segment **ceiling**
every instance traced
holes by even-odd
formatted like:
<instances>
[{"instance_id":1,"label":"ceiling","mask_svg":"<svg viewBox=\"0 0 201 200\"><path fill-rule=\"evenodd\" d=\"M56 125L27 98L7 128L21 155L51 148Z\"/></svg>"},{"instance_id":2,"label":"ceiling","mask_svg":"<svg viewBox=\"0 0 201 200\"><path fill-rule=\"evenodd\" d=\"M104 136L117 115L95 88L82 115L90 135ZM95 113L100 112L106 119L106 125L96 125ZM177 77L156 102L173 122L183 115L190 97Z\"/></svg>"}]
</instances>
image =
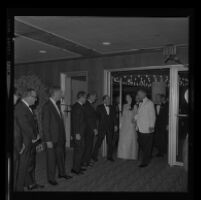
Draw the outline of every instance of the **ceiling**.
<instances>
[{"instance_id":1,"label":"ceiling","mask_svg":"<svg viewBox=\"0 0 201 200\"><path fill-rule=\"evenodd\" d=\"M41 61L76 58L90 56L104 55L141 49L162 47L169 44L180 45L188 45L188 18L162 18L116 17L81 17L59 16L15 16L15 33L17 37L15 39L15 64L21 63ZM107 42L112 43L109 45L103 45L103 42ZM47 52L40 53L41 50Z\"/></svg>"}]
</instances>

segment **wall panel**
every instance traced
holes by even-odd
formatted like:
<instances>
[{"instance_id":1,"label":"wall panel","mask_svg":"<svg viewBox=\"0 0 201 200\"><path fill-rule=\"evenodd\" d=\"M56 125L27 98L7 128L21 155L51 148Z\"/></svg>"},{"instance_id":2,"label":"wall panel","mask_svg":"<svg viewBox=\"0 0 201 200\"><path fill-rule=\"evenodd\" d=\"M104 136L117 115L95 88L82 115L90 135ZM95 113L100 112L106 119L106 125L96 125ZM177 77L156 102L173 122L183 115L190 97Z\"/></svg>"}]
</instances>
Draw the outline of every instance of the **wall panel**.
<instances>
[{"instance_id":1,"label":"wall panel","mask_svg":"<svg viewBox=\"0 0 201 200\"><path fill-rule=\"evenodd\" d=\"M88 71L89 76L88 79L88 87L89 91L97 91L99 97L103 95L103 74L104 69L127 68L164 65L164 60L162 52L153 52L151 53L144 53L125 55L112 56L84 59L66 60L35 63L20 64L15 66L15 77L17 78L21 76L21 75L25 75L29 73L33 73L39 76L43 80L45 84L50 85L60 85L60 72L81 71ZM177 54L180 59L184 65L188 63L188 48L177 48Z\"/></svg>"}]
</instances>

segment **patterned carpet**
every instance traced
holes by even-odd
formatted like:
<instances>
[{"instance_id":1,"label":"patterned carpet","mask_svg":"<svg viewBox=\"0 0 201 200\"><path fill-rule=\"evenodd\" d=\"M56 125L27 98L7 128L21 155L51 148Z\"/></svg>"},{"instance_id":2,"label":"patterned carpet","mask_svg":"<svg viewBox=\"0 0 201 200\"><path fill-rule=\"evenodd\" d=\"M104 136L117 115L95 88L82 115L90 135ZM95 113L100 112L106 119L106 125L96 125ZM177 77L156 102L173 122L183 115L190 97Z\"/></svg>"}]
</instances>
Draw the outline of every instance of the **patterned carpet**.
<instances>
[{"instance_id":1,"label":"patterned carpet","mask_svg":"<svg viewBox=\"0 0 201 200\"><path fill-rule=\"evenodd\" d=\"M52 186L47 183L46 176L46 164L45 153L41 151L37 156L36 179L38 183L45 185L45 188L37 191L127 191L142 192L146 191L157 192L187 192L187 174L182 167L175 166L171 168L167 163L167 158L153 158L151 164L146 168L138 168L139 161L116 159L113 163L108 161L104 158L100 158L98 162L92 167L87 170L84 175L76 176L78 175L73 175L73 178L69 180L59 179L56 181L60 184L56 186ZM66 168L67 174L70 174L70 170L72 166L72 159L73 151L68 149L66 157Z\"/></svg>"}]
</instances>

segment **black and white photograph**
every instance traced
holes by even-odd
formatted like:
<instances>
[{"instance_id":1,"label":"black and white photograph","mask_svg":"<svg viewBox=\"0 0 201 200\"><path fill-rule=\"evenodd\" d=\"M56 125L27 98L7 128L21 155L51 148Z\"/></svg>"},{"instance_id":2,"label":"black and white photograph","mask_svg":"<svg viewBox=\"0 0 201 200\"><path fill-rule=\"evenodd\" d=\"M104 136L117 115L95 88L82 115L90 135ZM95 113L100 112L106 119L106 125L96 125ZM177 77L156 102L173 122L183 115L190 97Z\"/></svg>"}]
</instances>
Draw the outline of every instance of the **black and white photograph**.
<instances>
[{"instance_id":1,"label":"black and white photograph","mask_svg":"<svg viewBox=\"0 0 201 200\"><path fill-rule=\"evenodd\" d=\"M13 133L9 136L13 139L11 156L8 163L10 191L15 192L153 192L177 192L185 193L189 192L189 182L190 138L189 105L191 101L191 93L189 72L191 67L189 63L189 38L190 16L122 16L52 15L34 15L13 15L13 66L7 60L7 71L8 95L13 97ZM11 70L13 74L13 83L9 82L12 77L8 78ZM14 68L9 71L8 67Z\"/></svg>"}]
</instances>

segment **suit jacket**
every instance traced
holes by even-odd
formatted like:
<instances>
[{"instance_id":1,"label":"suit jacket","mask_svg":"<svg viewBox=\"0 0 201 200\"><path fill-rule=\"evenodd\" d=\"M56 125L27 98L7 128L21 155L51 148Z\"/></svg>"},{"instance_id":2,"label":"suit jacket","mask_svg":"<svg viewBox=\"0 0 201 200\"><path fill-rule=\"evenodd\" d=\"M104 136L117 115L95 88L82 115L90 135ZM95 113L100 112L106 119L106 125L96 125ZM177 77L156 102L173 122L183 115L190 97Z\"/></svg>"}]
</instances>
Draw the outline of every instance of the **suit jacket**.
<instances>
[{"instance_id":1,"label":"suit jacket","mask_svg":"<svg viewBox=\"0 0 201 200\"><path fill-rule=\"evenodd\" d=\"M116 125L117 127L118 123L116 116L115 108L111 105L109 107L109 115L108 115L106 110L104 104L102 104L98 106L96 110L97 111L98 123L98 129L100 132L105 131L114 131L114 126Z\"/></svg>"},{"instance_id":2,"label":"suit jacket","mask_svg":"<svg viewBox=\"0 0 201 200\"><path fill-rule=\"evenodd\" d=\"M157 114L157 105L155 105L156 115L156 128L162 127L160 128L166 128L166 127L168 124L169 119L169 115L168 111L169 111L168 109L169 105L168 107L168 102L164 103L166 104L161 104L159 114Z\"/></svg>"},{"instance_id":3,"label":"suit jacket","mask_svg":"<svg viewBox=\"0 0 201 200\"><path fill-rule=\"evenodd\" d=\"M18 139L16 140L17 144L20 144L21 142L21 137L22 135L23 139L23 143L26 145L32 144L32 140L35 139L36 139L38 133L34 118L33 114L32 113L27 106L22 101L18 103L15 108L15 131L21 131L20 132L20 134L16 134L18 133L16 132L15 133Z\"/></svg>"},{"instance_id":4,"label":"suit jacket","mask_svg":"<svg viewBox=\"0 0 201 200\"><path fill-rule=\"evenodd\" d=\"M150 127L154 127L155 125L156 116L155 115L155 110L153 102L147 98L145 98L142 103L139 107L137 113L137 115L135 117L137 122L137 126L139 130L139 132L144 133L150 133L149 129Z\"/></svg>"},{"instance_id":5,"label":"suit jacket","mask_svg":"<svg viewBox=\"0 0 201 200\"><path fill-rule=\"evenodd\" d=\"M46 142L50 141L54 143L65 144L66 140L65 134L65 130L64 123L62 118L59 114L55 107L51 101L52 100L48 100L44 105L42 109L42 120L43 138L44 142Z\"/></svg>"},{"instance_id":6,"label":"suit jacket","mask_svg":"<svg viewBox=\"0 0 201 200\"><path fill-rule=\"evenodd\" d=\"M82 137L84 134L86 126L85 114L84 110L84 106L80 105L77 101L72 107L71 114L71 120L72 132L72 136L75 137L75 134L80 134L82 139Z\"/></svg>"},{"instance_id":7,"label":"suit jacket","mask_svg":"<svg viewBox=\"0 0 201 200\"><path fill-rule=\"evenodd\" d=\"M97 114L95 109L89 101L86 101L85 105L84 106L84 111L85 115L86 123L87 128L90 128L92 130L97 129Z\"/></svg>"},{"instance_id":8,"label":"suit jacket","mask_svg":"<svg viewBox=\"0 0 201 200\"><path fill-rule=\"evenodd\" d=\"M23 140L22 134L19 126L16 119L16 116L14 116L14 147L15 153L19 153L22 148Z\"/></svg>"}]
</instances>

